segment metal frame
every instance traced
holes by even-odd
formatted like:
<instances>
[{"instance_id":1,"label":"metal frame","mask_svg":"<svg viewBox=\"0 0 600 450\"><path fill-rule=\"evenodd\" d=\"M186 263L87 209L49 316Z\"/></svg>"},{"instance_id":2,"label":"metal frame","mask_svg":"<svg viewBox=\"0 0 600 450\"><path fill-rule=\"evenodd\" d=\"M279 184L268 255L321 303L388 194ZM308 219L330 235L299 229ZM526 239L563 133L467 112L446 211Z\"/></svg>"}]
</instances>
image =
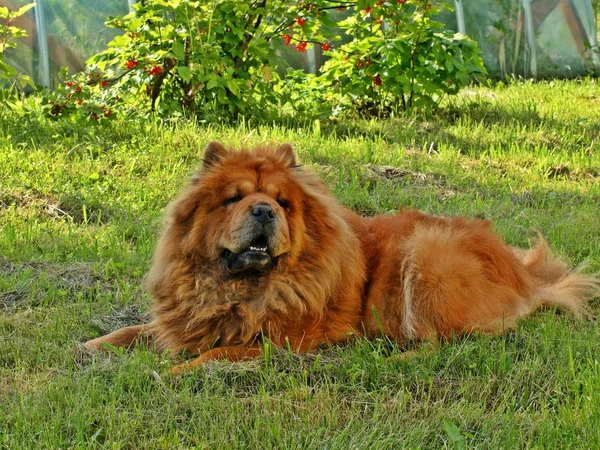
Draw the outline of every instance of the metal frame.
<instances>
[{"instance_id":1,"label":"metal frame","mask_svg":"<svg viewBox=\"0 0 600 450\"><path fill-rule=\"evenodd\" d=\"M461 0L454 0L455 12L456 15L458 32L459 32L464 35L466 35L466 29L464 17L464 13L463 9L462 2Z\"/></svg>"},{"instance_id":2,"label":"metal frame","mask_svg":"<svg viewBox=\"0 0 600 450\"><path fill-rule=\"evenodd\" d=\"M522 2L525 20L526 41L525 50L525 70L524 77L527 78L532 77L537 79L537 68L536 45L534 26L530 0L522 0ZM528 65L530 73L527 72Z\"/></svg>"},{"instance_id":3,"label":"metal frame","mask_svg":"<svg viewBox=\"0 0 600 450\"><path fill-rule=\"evenodd\" d=\"M44 9L44 0L37 0L34 9L36 23L38 43L39 53L39 68L42 85L48 88L50 87L50 66L48 46L46 25Z\"/></svg>"}]
</instances>

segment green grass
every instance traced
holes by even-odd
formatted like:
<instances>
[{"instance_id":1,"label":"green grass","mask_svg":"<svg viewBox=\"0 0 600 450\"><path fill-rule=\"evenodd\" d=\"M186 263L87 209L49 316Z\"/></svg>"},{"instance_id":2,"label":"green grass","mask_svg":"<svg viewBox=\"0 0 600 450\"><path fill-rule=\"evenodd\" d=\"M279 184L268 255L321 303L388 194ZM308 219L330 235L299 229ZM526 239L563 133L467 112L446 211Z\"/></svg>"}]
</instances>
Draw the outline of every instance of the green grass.
<instances>
[{"instance_id":1,"label":"green grass","mask_svg":"<svg viewBox=\"0 0 600 450\"><path fill-rule=\"evenodd\" d=\"M148 122L123 122L101 127L47 121L34 113L27 115L0 113L0 449L67 448L520 448L600 448L600 395L599 328L596 321L581 321L549 310L524 320L519 330L498 338L479 336L465 338L404 362L395 357L399 350L386 341L362 342L299 356L276 350L266 359L237 364L215 363L178 379L167 376L168 360L146 349L91 356L82 352L76 344L142 318L150 301L140 284L148 267L163 209L198 163L205 143L215 138L233 146L290 141L303 162L320 174L342 202L366 215L389 212L403 205L441 214L458 214L493 219L498 232L512 245L528 245L539 229L558 253L574 264L587 263L589 272L600 271L600 88L595 81L524 84L466 91L431 120L403 119L367 122L276 124L270 126L200 127L178 123L168 127Z\"/></svg>"}]
</instances>

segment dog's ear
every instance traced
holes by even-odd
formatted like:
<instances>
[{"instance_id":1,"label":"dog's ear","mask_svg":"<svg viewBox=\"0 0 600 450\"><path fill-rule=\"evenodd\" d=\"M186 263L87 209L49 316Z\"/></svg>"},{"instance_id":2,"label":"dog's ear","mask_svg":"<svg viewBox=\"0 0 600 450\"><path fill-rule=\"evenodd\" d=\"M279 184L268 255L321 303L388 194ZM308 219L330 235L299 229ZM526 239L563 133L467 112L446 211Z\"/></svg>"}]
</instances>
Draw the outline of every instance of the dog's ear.
<instances>
[{"instance_id":1,"label":"dog's ear","mask_svg":"<svg viewBox=\"0 0 600 450\"><path fill-rule=\"evenodd\" d=\"M204 169L209 169L217 163L220 162L218 161L228 153L226 149L220 142L213 141L208 144L204 152L202 160Z\"/></svg>"},{"instance_id":2,"label":"dog's ear","mask_svg":"<svg viewBox=\"0 0 600 450\"><path fill-rule=\"evenodd\" d=\"M282 160L286 166L291 167L296 166L296 160L294 152L291 145L288 143L284 143L277 148L276 153L280 155Z\"/></svg>"}]
</instances>

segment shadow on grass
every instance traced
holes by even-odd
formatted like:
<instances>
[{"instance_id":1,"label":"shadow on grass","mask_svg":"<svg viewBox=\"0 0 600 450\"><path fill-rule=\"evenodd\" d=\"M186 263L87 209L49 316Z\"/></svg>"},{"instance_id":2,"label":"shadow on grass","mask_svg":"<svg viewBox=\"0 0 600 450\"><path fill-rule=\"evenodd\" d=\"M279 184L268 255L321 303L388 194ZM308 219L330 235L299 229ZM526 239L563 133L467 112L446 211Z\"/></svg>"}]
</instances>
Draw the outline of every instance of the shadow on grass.
<instances>
[{"instance_id":1,"label":"shadow on grass","mask_svg":"<svg viewBox=\"0 0 600 450\"><path fill-rule=\"evenodd\" d=\"M572 123L543 115L538 109L534 101L515 104L505 104L494 101L469 100L459 103L453 103L441 108L431 117L415 114L384 120L358 120L338 122L334 121L324 122L320 127L320 134L329 137L334 136L341 139L352 139L381 140L389 144L393 143L402 145L409 150L424 152L429 148L433 149L442 144L460 149L462 153L476 155L489 150L490 141L467 131L473 124L478 124L488 131L483 136L510 134L507 130L554 131L561 133L565 130L576 127L578 136L586 136L589 144L600 135L600 124L594 121L581 122L575 117ZM539 144L551 146L562 144L541 138ZM587 142L582 142L574 146L573 151L579 151ZM534 142L522 142L526 148L539 143ZM449 127L459 128L454 132L447 131ZM509 142L501 142L501 146L513 142L512 138ZM459 126L464 123L464 130ZM503 136L508 139L513 136Z\"/></svg>"}]
</instances>

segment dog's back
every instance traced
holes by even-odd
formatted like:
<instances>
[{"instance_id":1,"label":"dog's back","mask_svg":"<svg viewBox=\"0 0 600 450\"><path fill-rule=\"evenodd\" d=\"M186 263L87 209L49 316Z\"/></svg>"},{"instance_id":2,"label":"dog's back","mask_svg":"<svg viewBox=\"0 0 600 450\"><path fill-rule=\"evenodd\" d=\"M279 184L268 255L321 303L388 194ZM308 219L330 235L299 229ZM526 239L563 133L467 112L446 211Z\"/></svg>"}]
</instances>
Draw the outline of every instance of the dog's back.
<instances>
[{"instance_id":1,"label":"dog's back","mask_svg":"<svg viewBox=\"0 0 600 450\"><path fill-rule=\"evenodd\" d=\"M479 331L498 333L514 326L518 320L543 305L554 306L569 310L581 318L586 312L587 301L600 293L600 279L571 269L566 263L550 256L543 241L531 250L515 249L510 247L493 231L488 221L436 217L413 211L405 211L393 216L382 216L367 220L369 228L377 238L376 264L372 266L365 310L365 323L370 334L383 333L399 341L448 338L453 335Z\"/></svg>"}]
</instances>

